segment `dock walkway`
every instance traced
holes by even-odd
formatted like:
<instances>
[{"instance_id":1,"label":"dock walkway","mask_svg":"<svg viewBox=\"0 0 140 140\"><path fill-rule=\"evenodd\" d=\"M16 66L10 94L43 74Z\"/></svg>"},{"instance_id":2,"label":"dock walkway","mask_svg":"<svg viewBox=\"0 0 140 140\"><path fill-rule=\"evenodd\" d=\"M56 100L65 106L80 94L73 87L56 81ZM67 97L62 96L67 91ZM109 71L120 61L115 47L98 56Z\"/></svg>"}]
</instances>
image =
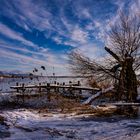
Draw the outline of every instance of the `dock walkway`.
<instances>
[{"instance_id":1,"label":"dock walkway","mask_svg":"<svg viewBox=\"0 0 140 140\"><path fill-rule=\"evenodd\" d=\"M67 85L63 84L64 85L54 84L49 84L51 83L43 84L40 83L36 85L23 85L25 84L19 85L18 82L16 86L12 86L9 88L17 90L17 92L20 91L25 91L27 89L39 89L39 91L42 91L42 89L52 90L52 89L56 90L63 89L63 90L68 89L72 91L75 90L79 90L81 92L83 90L92 91L90 92L97 93L95 92L100 91L100 89L96 88L89 87L83 86L79 85L81 84L76 84L72 85L72 84Z\"/></svg>"}]
</instances>

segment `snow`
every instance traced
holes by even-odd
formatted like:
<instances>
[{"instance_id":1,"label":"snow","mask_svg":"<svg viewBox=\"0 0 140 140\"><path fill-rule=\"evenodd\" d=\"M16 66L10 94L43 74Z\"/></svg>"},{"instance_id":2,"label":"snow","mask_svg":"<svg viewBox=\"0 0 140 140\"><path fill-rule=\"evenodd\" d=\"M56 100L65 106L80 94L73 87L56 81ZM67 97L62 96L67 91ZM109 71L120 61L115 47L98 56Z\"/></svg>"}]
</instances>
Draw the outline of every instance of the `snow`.
<instances>
[{"instance_id":1,"label":"snow","mask_svg":"<svg viewBox=\"0 0 140 140\"><path fill-rule=\"evenodd\" d=\"M6 116L7 120L6 122L9 126L9 131L12 135L10 137L6 137L5 140L33 140L31 139L37 140L41 139L42 140L64 140L68 139L79 140L102 140L100 139L107 140L133 140L131 139L139 140L140 133L140 120L138 119L127 119L111 118L97 119L92 117L88 118L84 117L76 118L72 116L70 115L72 114L67 115L63 114L46 114L46 117L42 114L37 113L36 111L32 111L25 109L16 109L18 110L7 111L3 111L0 115Z\"/></svg>"},{"instance_id":2,"label":"snow","mask_svg":"<svg viewBox=\"0 0 140 140\"><path fill-rule=\"evenodd\" d=\"M96 98L102 94L103 94L113 89L115 87L112 86L108 88L98 92L90 97L84 102L82 103L85 104L89 104L92 100Z\"/></svg>"},{"instance_id":3,"label":"snow","mask_svg":"<svg viewBox=\"0 0 140 140\"><path fill-rule=\"evenodd\" d=\"M0 139L9 140L70 140L68 139L77 140L140 140L140 118L125 118L117 116L113 117L103 117L97 118L92 115L88 114L88 115L83 114L81 115L76 115L75 113L67 114L58 113L54 112L48 113L39 113L38 111L26 109L13 109L15 110L0 111L0 115L5 117L7 121L5 121L8 126L8 129L5 125L0 125ZM5 93L0 95L0 101L7 100L16 100L14 99L16 92L14 95L9 93ZM93 99L101 94L101 92L99 92L98 93L88 98L85 103L88 103ZM42 99L40 96L39 102L41 101L42 104L47 102L47 98L42 97ZM1 137L1 132L5 132L7 136L4 138ZM112 86L109 89L102 91L103 94L109 90L112 90ZM37 104L37 100L33 100L35 101L31 103L33 105ZM105 109L113 108L113 106L107 106ZM11 85L15 85L15 83L13 84ZM96 108L100 108L99 106Z\"/></svg>"}]
</instances>

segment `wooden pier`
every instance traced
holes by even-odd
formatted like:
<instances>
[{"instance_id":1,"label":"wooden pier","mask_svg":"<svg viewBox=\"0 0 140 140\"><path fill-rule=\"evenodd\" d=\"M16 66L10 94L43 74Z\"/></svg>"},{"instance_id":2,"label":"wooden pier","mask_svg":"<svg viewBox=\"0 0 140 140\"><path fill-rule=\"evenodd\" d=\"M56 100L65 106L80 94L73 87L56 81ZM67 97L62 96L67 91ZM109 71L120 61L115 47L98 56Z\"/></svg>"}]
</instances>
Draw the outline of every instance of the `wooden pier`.
<instances>
[{"instance_id":1,"label":"wooden pier","mask_svg":"<svg viewBox=\"0 0 140 140\"><path fill-rule=\"evenodd\" d=\"M39 93L40 92L44 89L48 89L46 90L49 91L53 89L53 90L58 91L60 90L58 89L63 89L63 90L67 89L72 91L75 90L79 90L79 92L82 92L82 90L90 91L94 93L96 93L96 92L101 90L97 88L85 87L87 86L81 86L80 81L79 83L79 80L77 84L72 84L70 81L68 85L64 84L66 83L60 84L55 82L54 84L46 83L47 84L42 84L40 83L36 85L25 85L24 83L20 85L19 84L18 82L16 85L17 86L12 86L9 88L14 89L18 92L21 91L25 91L27 89L38 89Z\"/></svg>"}]
</instances>

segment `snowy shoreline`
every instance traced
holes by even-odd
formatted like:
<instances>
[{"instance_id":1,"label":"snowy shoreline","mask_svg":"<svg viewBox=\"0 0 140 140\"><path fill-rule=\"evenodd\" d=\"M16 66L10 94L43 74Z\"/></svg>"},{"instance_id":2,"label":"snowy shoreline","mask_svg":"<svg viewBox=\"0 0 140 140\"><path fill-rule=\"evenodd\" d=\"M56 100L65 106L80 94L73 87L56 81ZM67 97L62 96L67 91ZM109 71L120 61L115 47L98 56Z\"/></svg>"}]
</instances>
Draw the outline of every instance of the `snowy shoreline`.
<instances>
[{"instance_id":1,"label":"snowy shoreline","mask_svg":"<svg viewBox=\"0 0 140 140\"><path fill-rule=\"evenodd\" d=\"M50 114L46 115L40 114L34 111L32 111L25 109L14 109L16 110L6 111L2 111L0 114L6 118L6 123L8 126L8 131L10 132L10 136L8 137L3 138L3 139L8 140L22 140L24 139L29 140L33 139L37 140L39 139L46 140L44 139L53 140L63 140L67 139L84 140L90 140L94 139L97 140L101 139L118 140L139 140L140 135L139 130L140 132L140 120L136 118L136 119L127 119L118 118L116 119L112 117L107 119L109 120L103 119L95 119L92 115L92 117L87 116L87 118L86 119L82 117L76 118L75 116L71 116L70 113L67 117L65 114Z\"/></svg>"}]
</instances>

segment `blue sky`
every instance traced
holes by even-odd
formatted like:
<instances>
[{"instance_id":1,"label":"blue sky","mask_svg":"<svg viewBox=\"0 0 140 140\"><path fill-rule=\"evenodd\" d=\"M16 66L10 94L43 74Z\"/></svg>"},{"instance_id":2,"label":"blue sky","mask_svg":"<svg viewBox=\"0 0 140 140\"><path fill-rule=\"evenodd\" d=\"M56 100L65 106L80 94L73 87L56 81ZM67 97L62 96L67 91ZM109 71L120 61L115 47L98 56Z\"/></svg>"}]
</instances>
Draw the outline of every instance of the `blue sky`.
<instances>
[{"instance_id":1,"label":"blue sky","mask_svg":"<svg viewBox=\"0 0 140 140\"><path fill-rule=\"evenodd\" d=\"M106 54L103 48L106 43L107 39L107 33L110 29L110 25L112 25L117 21L120 10L124 10L132 13L139 12L140 4L140 0L0 0L0 66L0 70L4 70L9 71L18 70L28 72L32 71L34 67L40 68L41 65L45 65L50 75L54 66L55 72L59 75L65 75L69 73L68 56L67 54L74 50L77 50L90 57L91 58L97 59L105 56Z\"/></svg>"}]
</instances>

